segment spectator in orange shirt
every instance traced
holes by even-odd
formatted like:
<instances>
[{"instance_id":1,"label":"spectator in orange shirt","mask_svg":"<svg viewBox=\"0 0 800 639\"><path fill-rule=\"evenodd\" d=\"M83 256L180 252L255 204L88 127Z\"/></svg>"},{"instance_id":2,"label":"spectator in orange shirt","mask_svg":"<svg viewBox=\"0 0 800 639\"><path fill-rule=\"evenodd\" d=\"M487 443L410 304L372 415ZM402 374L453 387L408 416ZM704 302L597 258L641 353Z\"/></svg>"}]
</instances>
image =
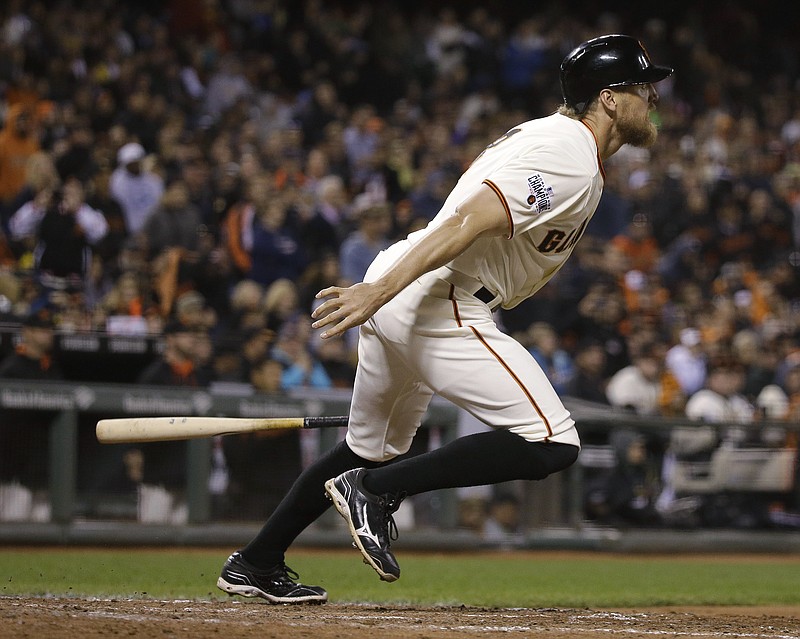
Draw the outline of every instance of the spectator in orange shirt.
<instances>
[{"instance_id":1,"label":"spectator in orange shirt","mask_svg":"<svg viewBox=\"0 0 800 639\"><path fill-rule=\"evenodd\" d=\"M653 272L660 255L660 250L656 239L653 234L651 221L645 214L636 214L624 232L614 237L611 242L629 259L629 268L647 273Z\"/></svg>"},{"instance_id":2,"label":"spectator in orange shirt","mask_svg":"<svg viewBox=\"0 0 800 639\"><path fill-rule=\"evenodd\" d=\"M16 198L26 185L27 165L28 159L41 149L36 130L36 124L33 112L30 107L20 104L15 104L9 108L4 128L0 132L0 211L2 215L2 223L5 228L10 216L13 212L12 208Z\"/></svg>"}]
</instances>

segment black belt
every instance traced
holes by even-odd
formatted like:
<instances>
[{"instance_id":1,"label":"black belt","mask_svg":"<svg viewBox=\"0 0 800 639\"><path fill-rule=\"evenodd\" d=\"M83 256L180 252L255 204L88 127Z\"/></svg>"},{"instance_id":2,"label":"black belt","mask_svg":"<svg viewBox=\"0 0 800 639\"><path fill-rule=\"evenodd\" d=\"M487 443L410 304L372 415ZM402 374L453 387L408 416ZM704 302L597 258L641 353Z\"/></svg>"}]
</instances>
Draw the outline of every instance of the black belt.
<instances>
[{"instance_id":1,"label":"black belt","mask_svg":"<svg viewBox=\"0 0 800 639\"><path fill-rule=\"evenodd\" d=\"M483 287L474 293L474 296L484 303L488 305L495 299L496 295L485 287Z\"/></svg>"}]
</instances>

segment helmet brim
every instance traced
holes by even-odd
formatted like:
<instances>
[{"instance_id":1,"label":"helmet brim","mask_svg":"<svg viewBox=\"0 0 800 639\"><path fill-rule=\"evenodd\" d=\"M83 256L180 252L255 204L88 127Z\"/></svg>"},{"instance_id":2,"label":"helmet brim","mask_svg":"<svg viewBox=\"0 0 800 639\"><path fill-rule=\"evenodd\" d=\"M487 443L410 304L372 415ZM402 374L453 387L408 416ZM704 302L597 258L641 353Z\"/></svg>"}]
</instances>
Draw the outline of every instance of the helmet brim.
<instances>
[{"instance_id":1,"label":"helmet brim","mask_svg":"<svg viewBox=\"0 0 800 639\"><path fill-rule=\"evenodd\" d=\"M673 73L674 69L670 67L657 65L651 65L638 73L636 77L623 82L609 85L607 86L619 86L641 84L655 83L665 79Z\"/></svg>"}]
</instances>

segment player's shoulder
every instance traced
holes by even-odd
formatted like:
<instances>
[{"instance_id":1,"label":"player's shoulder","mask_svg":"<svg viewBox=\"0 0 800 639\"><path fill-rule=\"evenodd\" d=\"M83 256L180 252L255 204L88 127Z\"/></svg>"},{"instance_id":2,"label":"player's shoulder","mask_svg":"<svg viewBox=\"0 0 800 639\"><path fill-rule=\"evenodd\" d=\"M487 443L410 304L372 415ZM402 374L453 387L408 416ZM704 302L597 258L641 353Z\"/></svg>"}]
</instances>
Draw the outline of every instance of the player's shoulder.
<instances>
[{"instance_id":1,"label":"player's shoulder","mask_svg":"<svg viewBox=\"0 0 800 639\"><path fill-rule=\"evenodd\" d=\"M582 137L583 129L587 128L579 121L556 112L549 115L529 120L518 125L523 132L530 134L537 134L541 135L550 134L557 136L575 137L578 138Z\"/></svg>"},{"instance_id":2,"label":"player's shoulder","mask_svg":"<svg viewBox=\"0 0 800 639\"><path fill-rule=\"evenodd\" d=\"M593 157L596 152L596 145L592 133L584 124L579 121L560 114L554 114L535 119L522 123L516 127L520 134L516 140L520 147L535 150L549 149L564 153L565 149L586 153L589 157Z\"/></svg>"}]
</instances>

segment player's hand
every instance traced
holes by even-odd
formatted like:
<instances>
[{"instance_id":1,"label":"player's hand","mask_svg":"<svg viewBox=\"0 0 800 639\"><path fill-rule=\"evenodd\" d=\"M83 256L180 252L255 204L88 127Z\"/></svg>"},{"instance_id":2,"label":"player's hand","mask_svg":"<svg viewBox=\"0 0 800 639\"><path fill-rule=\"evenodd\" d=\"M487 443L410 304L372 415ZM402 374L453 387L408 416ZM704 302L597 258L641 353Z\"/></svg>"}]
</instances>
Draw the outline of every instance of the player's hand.
<instances>
[{"instance_id":1,"label":"player's hand","mask_svg":"<svg viewBox=\"0 0 800 639\"><path fill-rule=\"evenodd\" d=\"M358 283L348 288L330 287L322 290L316 295L316 299L329 298L312 312L312 318L316 320L312 325L314 329L328 327L319 337L328 338L343 334L347 330L364 323L379 309L382 304L381 295L374 284Z\"/></svg>"}]
</instances>

